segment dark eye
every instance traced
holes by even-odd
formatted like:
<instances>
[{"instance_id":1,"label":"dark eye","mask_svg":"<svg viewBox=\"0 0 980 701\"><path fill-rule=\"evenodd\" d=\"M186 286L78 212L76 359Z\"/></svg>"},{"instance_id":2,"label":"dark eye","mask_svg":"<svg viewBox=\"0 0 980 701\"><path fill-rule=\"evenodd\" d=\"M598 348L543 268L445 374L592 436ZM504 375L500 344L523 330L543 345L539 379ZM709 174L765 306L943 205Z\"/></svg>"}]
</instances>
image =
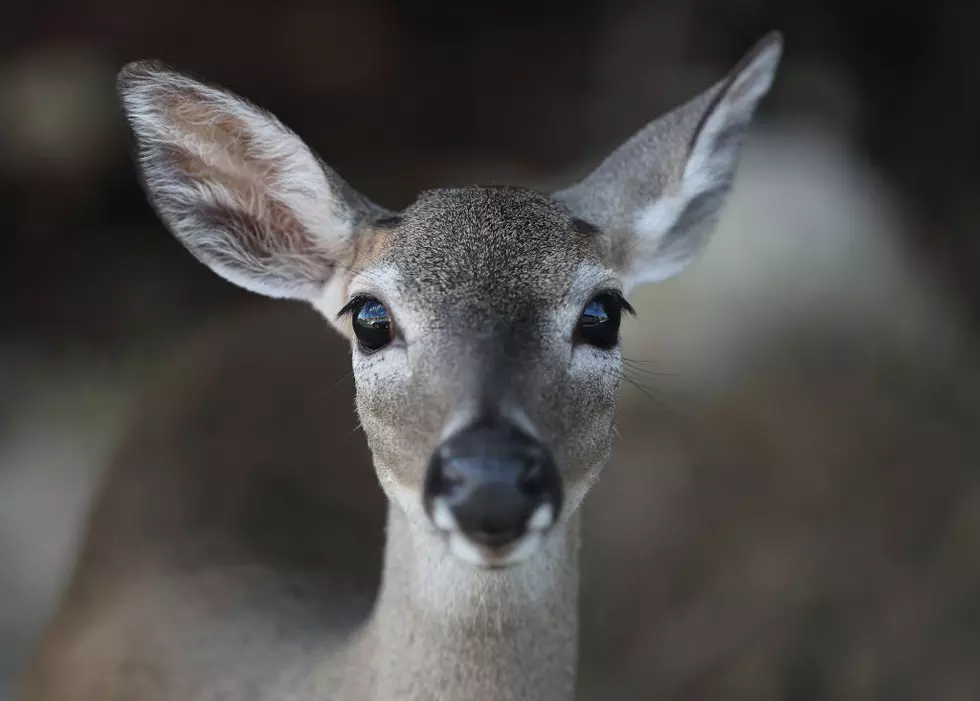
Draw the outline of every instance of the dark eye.
<instances>
[{"instance_id":1,"label":"dark eye","mask_svg":"<svg viewBox=\"0 0 980 701\"><path fill-rule=\"evenodd\" d=\"M366 352L373 352L379 350L389 344L393 337L393 326L387 309L379 300L369 297L361 297L352 301L344 311L351 314L354 334L361 348Z\"/></svg>"},{"instance_id":2,"label":"dark eye","mask_svg":"<svg viewBox=\"0 0 980 701\"><path fill-rule=\"evenodd\" d=\"M616 293L599 293L585 307L577 325L575 333L575 340L580 343L585 343L604 350L612 349L618 344L622 310L632 311L626 302Z\"/></svg>"}]
</instances>

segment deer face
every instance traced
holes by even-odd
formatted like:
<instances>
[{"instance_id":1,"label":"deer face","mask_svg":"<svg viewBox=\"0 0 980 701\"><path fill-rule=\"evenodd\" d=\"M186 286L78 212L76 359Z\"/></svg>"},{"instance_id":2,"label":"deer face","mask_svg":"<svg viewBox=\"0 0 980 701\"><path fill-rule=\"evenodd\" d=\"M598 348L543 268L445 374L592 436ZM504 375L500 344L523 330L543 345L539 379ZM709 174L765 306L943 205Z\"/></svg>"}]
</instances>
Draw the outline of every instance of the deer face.
<instances>
[{"instance_id":1,"label":"deer face","mask_svg":"<svg viewBox=\"0 0 980 701\"><path fill-rule=\"evenodd\" d=\"M632 286L669 277L684 268L704 246L734 175L741 139L758 103L771 84L780 53L780 38L773 34L757 46L728 77L682 107L645 127L577 185L550 195L512 187L476 187L427 191L402 213L388 212L354 191L274 117L236 96L151 63L130 64L120 75L120 94L135 137L147 194L164 222L195 256L229 281L261 294L308 301L351 340L358 409L385 493L416 527L441 532L451 552L478 566L506 566L531 557L544 538L574 514L608 457L619 378L619 328Z\"/></svg>"},{"instance_id":2,"label":"deer face","mask_svg":"<svg viewBox=\"0 0 980 701\"><path fill-rule=\"evenodd\" d=\"M426 192L401 215L384 220L367 235L375 244L353 264L341 319L351 327L359 414L388 494L406 511L428 519L446 534L453 551L474 562L505 563L529 550L563 513L572 513L608 455L618 378L620 317L627 308L620 274L603 256L601 234L551 198L525 189L477 187ZM335 314L334 299L317 305Z\"/></svg>"}]
</instances>

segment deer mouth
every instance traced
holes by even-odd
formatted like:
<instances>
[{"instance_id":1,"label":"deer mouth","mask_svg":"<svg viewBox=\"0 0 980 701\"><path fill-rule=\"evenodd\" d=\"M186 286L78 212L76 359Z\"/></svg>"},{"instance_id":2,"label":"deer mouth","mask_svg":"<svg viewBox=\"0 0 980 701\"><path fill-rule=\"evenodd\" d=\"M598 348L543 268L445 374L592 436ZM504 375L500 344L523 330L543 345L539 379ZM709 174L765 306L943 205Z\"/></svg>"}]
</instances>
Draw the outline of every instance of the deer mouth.
<instances>
[{"instance_id":1,"label":"deer mouth","mask_svg":"<svg viewBox=\"0 0 980 701\"><path fill-rule=\"evenodd\" d=\"M444 498L436 497L431 502L429 513L432 523L446 540L449 550L453 555L470 564L487 569L502 569L518 565L532 558L539 550L555 522L556 509L548 502L541 503L533 512L519 532L497 529L488 524L478 529L466 528L461 525Z\"/></svg>"}]
</instances>

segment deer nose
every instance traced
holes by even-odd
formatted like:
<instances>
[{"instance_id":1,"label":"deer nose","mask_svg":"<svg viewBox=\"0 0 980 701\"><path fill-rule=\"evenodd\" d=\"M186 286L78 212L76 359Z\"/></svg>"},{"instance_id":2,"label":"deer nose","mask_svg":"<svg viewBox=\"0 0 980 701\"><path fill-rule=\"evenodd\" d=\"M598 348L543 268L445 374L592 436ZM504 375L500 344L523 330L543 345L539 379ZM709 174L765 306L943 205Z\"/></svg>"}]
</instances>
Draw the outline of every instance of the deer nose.
<instances>
[{"instance_id":1,"label":"deer nose","mask_svg":"<svg viewBox=\"0 0 980 701\"><path fill-rule=\"evenodd\" d=\"M503 547L517 540L531 529L545 530L556 521L561 505L562 493L560 477L549 452L542 444L506 422L484 421L459 432L437 450L428 469L424 490L425 507L436 525L447 530L455 527L476 544L496 548ZM445 509L453 520L445 524Z\"/></svg>"}]
</instances>

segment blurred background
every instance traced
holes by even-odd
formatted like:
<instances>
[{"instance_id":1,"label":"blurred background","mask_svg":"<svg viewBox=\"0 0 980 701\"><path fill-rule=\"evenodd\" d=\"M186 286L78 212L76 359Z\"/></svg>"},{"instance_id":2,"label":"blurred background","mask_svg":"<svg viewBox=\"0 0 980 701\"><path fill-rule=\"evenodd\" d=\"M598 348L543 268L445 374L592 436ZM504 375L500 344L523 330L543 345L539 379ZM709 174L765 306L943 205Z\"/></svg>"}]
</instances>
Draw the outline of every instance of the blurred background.
<instances>
[{"instance_id":1,"label":"blurred background","mask_svg":"<svg viewBox=\"0 0 980 701\"><path fill-rule=\"evenodd\" d=\"M424 187L505 181L544 189L569 183L637 128L718 80L765 31L779 27L787 40L783 66L748 142L736 186L713 247L689 272L632 299L641 316L624 331L632 383L624 388L617 457L587 505L582 693L614 698L707 699L959 700L980 698L980 382L975 328L980 316L980 105L971 86L980 68L975 6L947 0L922 5L851 0L672 0L340 0L257 2L64 0L14 4L4 9L0 39L0 700L6 693L52 615L72 567L97 482L141 406L155 403L162 375L172 395L206 368L223 367L263 342L280 364L294 352L283 329L323 323L238 291L195 262L155 219L137 184L114 96L114 75L125 61L155 56L225 85L276 112L357 188L391 209L404 206ZM342 362L319 368L315 354L299 353L296 376L342 377ZM252 410L218 382L203 385L229 413ZM263 352L238 361L241 383L264 372ZM184 358L181 375L165 375L174 357Z\"/></svg>"}]
</instances>

